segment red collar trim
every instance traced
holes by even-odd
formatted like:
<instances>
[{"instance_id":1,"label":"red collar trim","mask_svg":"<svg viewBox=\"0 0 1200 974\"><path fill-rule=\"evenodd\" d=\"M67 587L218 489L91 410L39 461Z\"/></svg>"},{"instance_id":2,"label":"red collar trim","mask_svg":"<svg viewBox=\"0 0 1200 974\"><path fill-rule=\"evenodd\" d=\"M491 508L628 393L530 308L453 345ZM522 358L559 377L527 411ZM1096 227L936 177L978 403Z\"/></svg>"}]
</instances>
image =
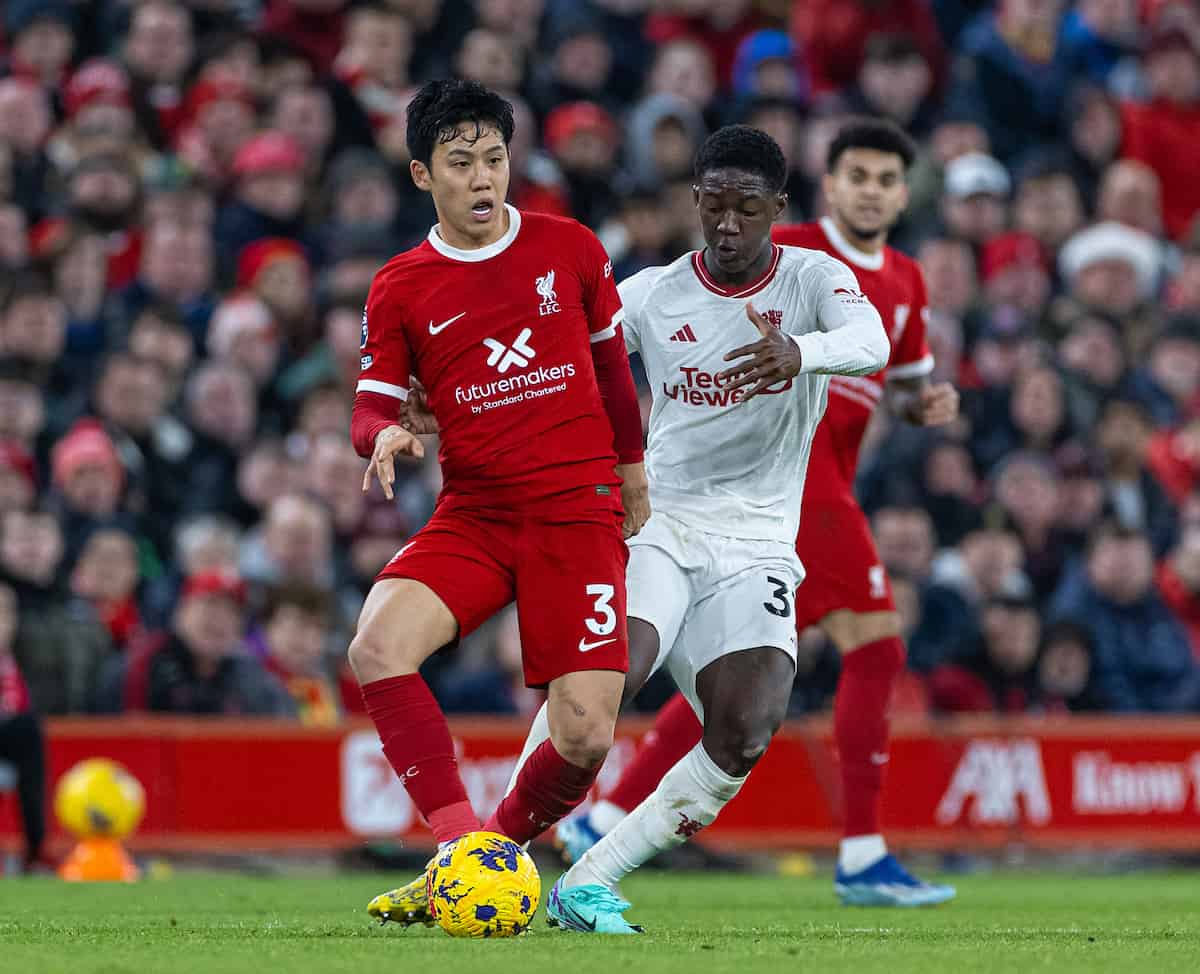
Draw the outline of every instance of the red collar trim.
<instances>
[{"instance_id":1,"label":"red collar trim","mask_svg":"<svg viewBox=\"0 0 1200 974\"><path fill-rule=\"evenodd\" d=\"M692 254L692 266L699 281L709 290L723 297L740 299L749 297L764 289L772 280L777 270L782 253L780 246L772 244L772 259L767 268L759 278L749 284L726 287L716 282L708 272L703 262L703 251L697 251Z\"/></svg>"}]
</instances>

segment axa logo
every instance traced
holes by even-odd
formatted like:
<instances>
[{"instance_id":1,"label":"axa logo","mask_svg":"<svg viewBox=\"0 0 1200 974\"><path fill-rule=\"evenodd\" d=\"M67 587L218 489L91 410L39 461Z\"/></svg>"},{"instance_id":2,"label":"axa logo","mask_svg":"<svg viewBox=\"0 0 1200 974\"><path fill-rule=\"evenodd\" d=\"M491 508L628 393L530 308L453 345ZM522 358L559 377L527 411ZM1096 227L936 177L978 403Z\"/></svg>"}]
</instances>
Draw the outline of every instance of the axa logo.
<instances>
[{"instance_id":1,"label":"axa logo","mask_svg":"<svg viewBox=\"0 0 1200 974\"><path fill-rule=\"evenodd\" d=\"M510 347L495 339L489 337L482 342L489 351L487 364L503 374L513 367L526 368L535 356L535 352L528 343L533 331L526 326L520 333Z\"/></svg>"},{"instance_id":2,"label":"axa logo","mask_svg":"<svg viewBox=\"0 0 1200 974\"><path fill-rule=\"evenodd\" d=\"M536 278L535 289L541 300L539 308L539 315L544 316L559 312L561 308L554 288L556 272L551 268L545 275Z\"/></svg>"},{"instance_id":3,"label":"axa logo","mask_svg":"<svg viewBox=\"0 0 1200 974\"><path fill-rule=\"evenodd\" d=\"M941 825L950 825L958 822L970 804L969 821L977 825L1012 825L1023 819L1032 825L1045 825L1052 817L1051 804L1038 740L1027 739L974 739L969 742L936 809L936 821Z\"/></svg>"}]
</instances>

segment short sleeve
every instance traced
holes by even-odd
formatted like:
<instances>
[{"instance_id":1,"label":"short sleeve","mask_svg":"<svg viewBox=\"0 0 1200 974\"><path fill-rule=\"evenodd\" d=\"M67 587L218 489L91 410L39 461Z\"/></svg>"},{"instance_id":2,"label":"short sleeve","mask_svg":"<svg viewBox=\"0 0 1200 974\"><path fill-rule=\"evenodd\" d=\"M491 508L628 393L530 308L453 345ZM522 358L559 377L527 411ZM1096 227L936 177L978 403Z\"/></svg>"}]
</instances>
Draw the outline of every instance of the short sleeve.
<instances>
[{"instance_id":1,"label":"short sleeve","mask_svg":"<svg viewBox=\"0 0 1200 974\"><path fill-rule=\"evenodd\" d=\"M912 283L911 290L912 300L910 305L897 305L897 318L893 330L893 352L887 373L889 379L902 380L919 378L930 374L934 367L934 360L927 343L927 324L929 315L925 284L920 268L915 265L910 268Z\"/></svg>"},{"instance_id":2,"label":"short sleeve","mask_svg":"<svg viewBox=\"0 0 1200 974\"><path fill-rule=\"evenodd\" d=\"M356 391L383 394L403 400L408 397L411 368L411 356L396 298L394 283L380 274L372 282L362 320L360 343L360 373Z\"/></svg>"},{"instance_id":3,"label":"short sleeve","mask_svg":"<svg viewBox=\"0 0 1200 974\"><path fill-rule=\"evenodd\" d=\"M627 351L632 353L641 351L644 322L644 311L649 293L655 278L655 268L647 268L624 280L617 288L624 313L622 325Z\"/></svg>"},{"instance_id":4,"label":"short sleeve","mask_svg":"<svg viewBox=\"0 0 1200 974\"><path fill-rule=\"evenodd\" d=\"M616 336L617 325L621 324L623 317L622 304L614 278L612 262L595 234L580 225L582 239L580 276L582 287L584 310L592 343L603 341Z\"/></svg>"}]
</instances>

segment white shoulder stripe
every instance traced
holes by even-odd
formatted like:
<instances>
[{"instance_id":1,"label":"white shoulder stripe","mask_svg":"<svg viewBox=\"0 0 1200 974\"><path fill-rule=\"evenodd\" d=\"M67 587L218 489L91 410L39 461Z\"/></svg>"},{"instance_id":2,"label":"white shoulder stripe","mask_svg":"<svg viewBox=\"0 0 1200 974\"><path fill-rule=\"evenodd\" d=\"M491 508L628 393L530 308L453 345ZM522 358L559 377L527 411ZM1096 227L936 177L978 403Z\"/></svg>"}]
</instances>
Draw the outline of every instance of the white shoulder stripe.
<instances>
[{"instance_id":1,"label":"white shoulder stripe","mask_svg":"<svg viewBox=\"0 0 1200 974\"><path fill-rule=\"evenodd\" d=\"M590 342L594 344L600 342L610 339L616 336L616 330L618 325L623 321L625 314L625 310L622 306L614 314L611 320L610 326L600 331L590 335Z\"/></svg>"},{"instance_id":2,"label":"white shoulder stripe","mask_svg":"<svg viewBox=\"0 0 1200 974\"><path fill-rule=\"evenodd\" d=\"M361 392L371 392L391 396L404 401L408 398L409 390L405 387L371 379L360 379L357 384L356 391Z\"/></svg>"},{"instance_id":3,"label":"white shoulder stripe","mask_svg":"<svg viewBox=\"0 0 1200 974\"><path fill-rule=\"evenodd\" d=\"M912 378L918 378L929 374L933 371L935 364L933 355L927 355L915 362L889 366L886 375L888 379L902 380Z\"/></svg>"}]
</instances>

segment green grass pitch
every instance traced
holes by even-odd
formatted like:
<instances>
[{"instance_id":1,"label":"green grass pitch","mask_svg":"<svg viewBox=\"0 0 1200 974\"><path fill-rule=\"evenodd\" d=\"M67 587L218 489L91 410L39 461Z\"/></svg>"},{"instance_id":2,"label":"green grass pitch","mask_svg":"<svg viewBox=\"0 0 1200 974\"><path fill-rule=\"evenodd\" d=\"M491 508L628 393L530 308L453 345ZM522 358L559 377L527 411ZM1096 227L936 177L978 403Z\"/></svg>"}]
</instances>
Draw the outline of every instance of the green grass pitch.
<instances>
[{"instance_id":1,"label":"green grass pitch","mask_svg":"<svg viewBox=\"0 0 1200 974\"><path fill-rule=\"evenodd\" d=\"M0 881L0 971L4 974L275 974L366 974L377 971L590 974L682 972L689 974L755 974L759 972L883 972L887 974L997 972L1200 971L1200 876L1179 874L1090 877L1019 874L976 876L959 881L960 900L948 906L918 911L847 909L835 905L829 879L703 874L646 874L627 881L623 890L635 905L628 916L648 926L644 937L587 937L548 929L540 912L530 933L512 941L455 941L436 929L376 927L362 911L370 896L409 877L363 874L327 878L250 878L232 874L186 874L130 886L78 886L47 879Z\"/></svg>"}]
</instances>

